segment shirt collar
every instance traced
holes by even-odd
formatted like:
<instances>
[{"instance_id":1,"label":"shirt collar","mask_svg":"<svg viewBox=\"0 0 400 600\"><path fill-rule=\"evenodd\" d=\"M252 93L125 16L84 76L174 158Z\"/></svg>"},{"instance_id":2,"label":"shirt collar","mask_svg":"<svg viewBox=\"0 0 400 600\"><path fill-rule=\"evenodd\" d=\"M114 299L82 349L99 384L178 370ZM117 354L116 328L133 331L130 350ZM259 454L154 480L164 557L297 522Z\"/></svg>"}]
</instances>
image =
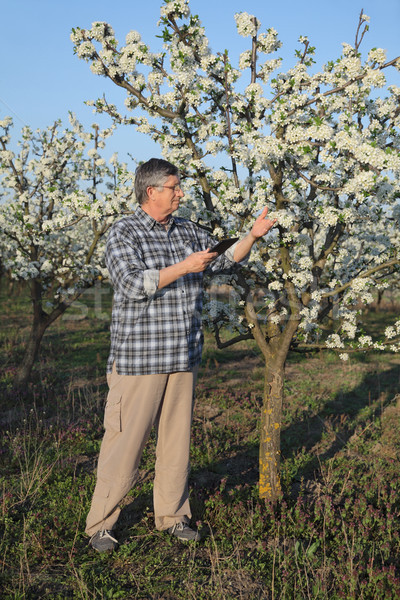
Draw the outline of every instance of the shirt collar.
<instances>
[{"instance_id":1,"label":"shirt collar","mask_svg":"<svg viewBox=\"0 0 400 600\"><path fill-rule=\"evenodd\" d=\"M135 213L137 217L141 222L145 226L151 230L154 226L165 228L165 226L161 224L152 217L139 206L138 206ZM171 215L169 219L167 230L169 230L175 223L175 218Z\"/></svg>"}]
</instances>

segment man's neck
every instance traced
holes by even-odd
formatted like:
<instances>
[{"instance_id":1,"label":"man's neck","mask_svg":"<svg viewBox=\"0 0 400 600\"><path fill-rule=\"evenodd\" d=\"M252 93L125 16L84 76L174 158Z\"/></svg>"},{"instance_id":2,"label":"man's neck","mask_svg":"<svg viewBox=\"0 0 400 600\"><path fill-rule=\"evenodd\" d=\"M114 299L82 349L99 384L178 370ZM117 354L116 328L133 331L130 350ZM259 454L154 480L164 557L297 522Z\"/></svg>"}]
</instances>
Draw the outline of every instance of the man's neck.
<instances>
[{"instance_id":1,"label":"man's neck","mask_svg":"<svg viewBox=\"0 0 400 600\"><path fill-rule=\"evenodd\" d=\"M159 223L164 226L168 224L171 216L170 214L166 215L162 215L158 214L151 210L149 206L147 204L145 205L141 205L141 209Z\"/></svg>"}]
</instances>

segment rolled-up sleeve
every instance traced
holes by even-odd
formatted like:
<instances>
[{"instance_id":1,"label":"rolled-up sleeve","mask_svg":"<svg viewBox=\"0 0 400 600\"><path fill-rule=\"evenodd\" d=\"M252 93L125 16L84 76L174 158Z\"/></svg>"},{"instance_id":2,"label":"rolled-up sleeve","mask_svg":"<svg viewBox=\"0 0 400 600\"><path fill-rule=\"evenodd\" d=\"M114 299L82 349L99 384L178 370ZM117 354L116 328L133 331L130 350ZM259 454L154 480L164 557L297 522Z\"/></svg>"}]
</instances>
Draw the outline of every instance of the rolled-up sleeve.
<instances>
[{"instance_id":1,"label":"rolled-up sleeve","mask_svg":"<svg viewBox=\"0 0 400 600\"><path fill-rule=\"evenodd\" d=\"M134 239L124 231L124 226L118 222L111 229L106 245L105 258L106 264L114 289L126 298L138 300L144 300L154 295L158 287L159 279L159 271L156 269L147 269L133 244L134 244Z\"/></svg>"},{"instance_id":2,"label":"rolled-up sleeve","mask_svg":"<svg viewBox=\"0 0 400 600\"><path fill-rule=\"evenodd\" d=\"M156 269L148 269L143 271L143 284L144 290L148 297L149 297L155 294L158 288L160 275L160 271Z\"/></svg>"},{"instance_id":3,"label":"rolled-up sleeve","mask_svg":"<svg viewBox=\"0 0 400 600\"><path fill-rule=\"evenodd\" d=\"M234 255L236 247L243 237L241 239L236 242L224 253L225 255L230 261L235 262L234 259ZM250 250L244 257L241 261L237 263L242 265L247 263L249 259L251 252Z\"/></svg>"}]
</instances>

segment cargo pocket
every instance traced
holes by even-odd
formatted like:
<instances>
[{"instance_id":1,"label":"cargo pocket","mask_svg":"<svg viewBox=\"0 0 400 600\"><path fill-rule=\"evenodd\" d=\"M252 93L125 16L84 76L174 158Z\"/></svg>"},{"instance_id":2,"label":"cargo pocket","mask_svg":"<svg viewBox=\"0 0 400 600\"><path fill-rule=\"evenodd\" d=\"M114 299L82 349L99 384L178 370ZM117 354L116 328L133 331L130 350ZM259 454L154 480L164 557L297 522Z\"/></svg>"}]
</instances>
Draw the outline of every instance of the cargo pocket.
<instances>
[{"instance_id":1,"label":"cargo pocket","mask_svg":"<svg viewBox=\"0 0 400 600\"><path fill-rule=\"evenodd\" d=\"M110 430L118 432L122 432L121 411L121 403L122 397L120 393L110 391L108 395L106 404L105 408L104 423L104 427L106 430Z\"/></svg>"}]
</instances>

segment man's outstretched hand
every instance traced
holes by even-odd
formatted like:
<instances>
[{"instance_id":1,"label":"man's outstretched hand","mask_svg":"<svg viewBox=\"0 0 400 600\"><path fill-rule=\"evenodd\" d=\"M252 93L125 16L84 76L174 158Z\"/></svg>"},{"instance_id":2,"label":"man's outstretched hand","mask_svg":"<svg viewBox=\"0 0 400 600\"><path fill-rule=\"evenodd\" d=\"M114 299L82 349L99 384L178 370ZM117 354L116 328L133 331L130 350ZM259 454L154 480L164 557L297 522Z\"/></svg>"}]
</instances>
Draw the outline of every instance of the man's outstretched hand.
<instances>
[{"instance_id":1,"label":"man's outstretched hand","mask_svg":"<svg viewBox=\"0 0 400 600\"><path fill-rule=\"evenodd\" d=\"M270 220L272 219L267 218L268 209L269 208L265 207L259 217L255 221L251 230L251 234L252 234L254 238L258 239L266 235L274 225L276 223L277 219Z\"/></svg>"},{"instance_id":2,"label":"man's outstretched hand","mask_svg":"<svg viewBox=\"0 0 400 600\"><path fill-rule=\"evenodd\" d=\"M237 262L241 262L248 254L250 252L253 245L256 241L267 234L276 223L277 219L272 220L267 218L268 208L265 207L258 218L255 221L250 232L249 232L247 236L237 243L234 253L234 260Z\"/></svg>"}]
</instances>

